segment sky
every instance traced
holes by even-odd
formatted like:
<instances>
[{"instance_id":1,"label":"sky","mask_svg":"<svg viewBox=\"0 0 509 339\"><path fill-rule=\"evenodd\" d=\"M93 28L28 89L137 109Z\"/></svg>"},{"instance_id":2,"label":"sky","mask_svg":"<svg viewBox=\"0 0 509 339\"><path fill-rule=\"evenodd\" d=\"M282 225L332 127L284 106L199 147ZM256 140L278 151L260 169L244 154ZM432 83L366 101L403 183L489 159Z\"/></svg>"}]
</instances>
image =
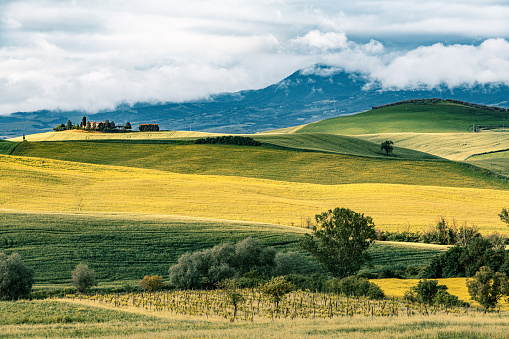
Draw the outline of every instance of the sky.
<instances>
[{"instance_id":1,"label":"sky","mask_svg":"<svg viewBox=\"0 0 509 339\"><path fill-rule=\"evenodd\" d=\"M349 72L360 73L387 89L432 87L444 84L451 86L497 82L509 83L509 1L505 0L334 0L103 0L0 0L0 115L21 111L50 110L82 110L92 113L113 108L122 103L133 104L137 102L179 102L207 98L210 94L266 87L281 80L296 71L317 64L327 64Z\"/></svg>"}]
</instances>

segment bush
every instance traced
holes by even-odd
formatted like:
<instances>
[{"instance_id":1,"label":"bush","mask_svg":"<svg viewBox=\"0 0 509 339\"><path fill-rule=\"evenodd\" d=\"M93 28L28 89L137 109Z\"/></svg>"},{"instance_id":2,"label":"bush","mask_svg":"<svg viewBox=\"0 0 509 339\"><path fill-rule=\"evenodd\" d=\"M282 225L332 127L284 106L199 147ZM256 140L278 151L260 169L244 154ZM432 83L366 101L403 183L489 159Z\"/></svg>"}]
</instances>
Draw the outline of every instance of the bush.
<instances>
[{"instance_id":1,"label":"bush","mask_svg":"<svg viewBox=\"0 0 509 339\"><path fill-rule=\"evenodd\" d=\"M91 269L86 265L80 262L72 272L72 277L73 283L79 293L83 293L89 288L93 286L97 285L95 274L95 270Z\"/></svg>"},{"instance_id":2,"label":"bush","mask_svg":"<svg viewBox=\"0 0 509 339\"><path fill-rule=\"evenodd\" d=\"M21 257L18 253L14 253L8 256L3 253L0 253L0 299L12 300L29 297L33 283L34 270L26 266L22 261Z\"/></svg>"},{"instance_id":3,"label":"bush","mask_svg":"<svg viewBox=\"0 0 509 339\"><path fill-rule=\"evenodd\" d=\"M262 143L250 137L232 136L222 136L218 137L210 137L197 139L194 144L222 144L242 146L261 146Z\"/></svg>"},{"instance_id":4,"label":"bush","mask_svg":"<svg viewBox=\"0 0 509 339\"><path fill-rule=\"evenodd\" d=\"M178 263L169 268L170 283L175 287L185 289L196 288L214 288L218 282L235 277L241 278L250 272L254 272L262 278L266 278L270 277L275 267L275 262L276 250L271 247L264 247L260 240L249 237L239 242L234 246L230 244L224 244L218 245L213 248L190 254L185 254L178 259ZM240 284L246 283L246 281L239 279Z\"/></svg>"},{"instance_id":5,"label":"bush","mask_svg":"<svg viewBox=\"0 0 509 339\"><path fill-rule=\"evenodd\" d=\"M351 276L341 279L335 278L330 281L331 289L338 293L342 294L346 296L357 296L355 297L365 296L371 299L381 299L385 297L385 295L381 288L377 285L371 282L366 279L356 276Z\"/></svg>"},{"instance_id":6,"label":"bush","mask_svg":"<svg viewBox=\"0 0 509 339\"><path fill-rule=\"evenodd\" d=\"M145 276L141 281L140 279L139 285L142 290L150 292L153 292L162 288L166 286L163 281L162 277L158 275L153 275L155 276Z\"/></svg>"}]
</instances>

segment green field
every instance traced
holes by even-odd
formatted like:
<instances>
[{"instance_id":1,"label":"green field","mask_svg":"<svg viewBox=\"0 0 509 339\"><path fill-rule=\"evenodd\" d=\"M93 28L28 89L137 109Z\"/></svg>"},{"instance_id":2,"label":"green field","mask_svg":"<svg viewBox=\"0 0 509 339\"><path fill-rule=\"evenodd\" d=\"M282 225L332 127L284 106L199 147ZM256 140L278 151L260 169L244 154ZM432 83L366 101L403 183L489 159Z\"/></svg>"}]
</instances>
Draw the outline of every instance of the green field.
<instances>
[{"instance_id":1,"label":"green field","mask_svg":"<svg viewBox=\"0 0 509 339\"><path fill-rule=\"evenodd\" d=\"M235 243L250 236L261 240L265 245L274 247L279 251L300 251L298 243L307 229L269 224L224 221L193 218L180 218L161 215L117 214L98 213L94 214L30 213L7 211L0 211L0 251L8 254L16 252L22 255L24 262L36 271L35 279L37 284L69 284L72 270L80 262L89 263L95 270L99 281L123 281L131 279L140 279L144 276L157 274L166 277L170 266L184 253L198 251L225 242ZM442 246L381 242L375 244L371 251L375 269L398 266L421 266L431 261L432 257L444 250Z\"/></svg>"},{"instance_id":2,"label":"green field","mask_svg":"<svg viewBox=\"0 0 509 339\"><path fill-rule=\"evenodd\" d=\"M373 110L353 115L329 119L306 125L295 133L325 133L345 135L353 135L387 133L459 133L472 132L474 125L504 126L509 124L509 116L507 112L492 111L446 102L442 102L434 104L405 104Z\"/></svg>"},{"instance_id":3,"label":"green field","mask_svg":"<svg viewBox=\"0 0 509 339\"><path fill-rule=\"evenodd\" d=\"M231 176L328 185L367 183L376 183L493 189L507 189L509 185L508 181L484 174L480 171L460 163L441 160L401 160L392 156L375 158L316 152L307 152L296 150L283 150L264 147L248 147L221 145L151 144L70 142L46 142L40 143L26 142L16 149L15 155L38 158L45 158L85 163L151 169L168 172L188 174ZM361 145L373 145L370 143L360 142ZM294 144L303 139L297 137ZM362 148L360 152L369 153ZM287 136L286 141L293 139Z\"/></svg>"},{"instance_id":4,"label":"green field","mask_svg":"<svg viewBox=\"0 0 509 339\"><path fill-rule=\"evenodd\" d=\"M19 142L15 142L0 140L0 154L9 155L19 144Z\"/></svg>"},{"instance_id":5,"label":"green field","mask_svg":"<svg viewBox=\"0 0 509 339\"><path fill-rule=\"evenodd\" d=\"M153 215L92 213L86 214L23 213L0 211L0 251L9 254L15 252L22 255L24 262L36 271L36 280L37 284L58 283L70 283L70 273L79 262L89 263L95 270L99 281L110 281L142 278L146 275L160 275L166 277L170 265L176 263L178 258L184 253L197 251L227 242L234 243L251 236L259 239L268 246L274 246L277 250L284 251L299 249L297 244L305 229L268 224L222 221Z\"/></svg>"}]
</instances>

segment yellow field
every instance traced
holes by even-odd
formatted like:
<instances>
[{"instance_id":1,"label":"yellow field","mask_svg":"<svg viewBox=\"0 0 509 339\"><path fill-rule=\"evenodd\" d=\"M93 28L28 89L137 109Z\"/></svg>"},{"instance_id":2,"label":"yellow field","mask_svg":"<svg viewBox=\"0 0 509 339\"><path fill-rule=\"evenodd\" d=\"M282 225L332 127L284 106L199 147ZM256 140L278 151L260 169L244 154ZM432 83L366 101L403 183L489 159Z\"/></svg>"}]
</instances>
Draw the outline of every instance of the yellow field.
<instances>
[{"instance_id":1,"label":"yellow field","mask_svg":"<svg viewBox=\"0 0 509 339\"><path fill-rule=\"evenodd\" d=\"M412 287L417 285L419 281L418 279L376 279L378 280L371 280L382 289L386 295L390 297L403 298L405 292ZM471 300L466 285L466 283L469 278L448 278L446 279L432 279L438 281L439 285L446 285L449 293L456 296L461 300L472 303L472 306L481 307L477 302ZM509 310L509 303L504 301L500 302L501 309L505 310Z\"/></svg>"},{"instance_id":2,"label":"yellow field","mask_svg":"<svg viewBox=\"0 0 509 339\"><path fill-rule=\"evenodd\" d=\"M49 132L29 135L25 137L27 141L69 141L73 140L77 141L88 140L151 140L196 138L200 138L210 136L218 136L223 134L188 131L170 131L148 132L115 133L106 133L75 130L71 131ZM23 137L17 137L8 140L18 142L23 141Z\"/></svg>"},{"instance_id":3,"label":"yellow field","mask_svg":"<svg viewBox=\"0 0 509 339\"><path fill-rule=\"evenodd\" d=\"M463 161L472 155L496 151L509 149L509 133L505 132L484 132L480 133L391 133L379 134L361 135L355 136L376 143L380 143L386 140L392 140L395 146L407 148L427 153L456 161Z\"/></svg>"},{"instance_id":4,"label":"yellow field","mask_svg":"<svg viewBox=\"0 0 509 339\"><path fill-rule=\"evenodd\" d=\"M509 234L509 229L496 215L509 203L509 192L500 190L381 184L319 185L237 177L177 174L154 170L77 163L44 159L7 156L0 156L0 208L20 210L80 212L120 212L177 215L260 222L300 226L316 214L337 206L346 207L372 217L377 227L387 230L411 230L416 231L435 223L438 217L455 218L458 223L473 223L486 233L494 231Z\"/></svg>"}]
</instances>

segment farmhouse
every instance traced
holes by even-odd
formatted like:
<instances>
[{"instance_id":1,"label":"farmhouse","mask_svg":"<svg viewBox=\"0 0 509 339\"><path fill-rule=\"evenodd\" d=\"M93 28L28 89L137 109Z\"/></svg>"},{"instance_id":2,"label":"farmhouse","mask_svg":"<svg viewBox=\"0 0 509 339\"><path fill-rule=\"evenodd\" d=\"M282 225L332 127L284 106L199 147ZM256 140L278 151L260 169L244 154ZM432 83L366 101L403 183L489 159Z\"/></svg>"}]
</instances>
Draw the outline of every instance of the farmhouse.
<instances>
[{"instance_id":1,"label":"farmhouse","mask_svg":"<svg viewBox=\"0 0 509 339\"><path fill-rule=\"evenodd\" d=\"M158 124L142 124L139 126L139 130L142 131L159 131L159 129Z\"/></svg>"}]
</instances>

